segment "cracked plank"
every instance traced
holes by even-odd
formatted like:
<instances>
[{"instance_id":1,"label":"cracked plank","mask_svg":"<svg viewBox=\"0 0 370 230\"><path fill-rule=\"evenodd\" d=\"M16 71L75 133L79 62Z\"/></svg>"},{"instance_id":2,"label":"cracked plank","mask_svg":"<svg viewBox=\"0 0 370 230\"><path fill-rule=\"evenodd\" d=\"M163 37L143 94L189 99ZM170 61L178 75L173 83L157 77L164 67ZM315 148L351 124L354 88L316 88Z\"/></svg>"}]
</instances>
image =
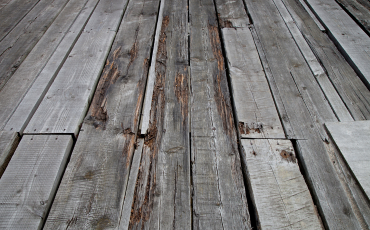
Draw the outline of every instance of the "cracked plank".
<instances>
[{"instance_id":1,"label":"cracked plank","mask_svg":"<svg viewBox=\"0 0 370 230\"><path fill-rule=\"evenodd\" d=\"M0 228L13 229L23 229L28 228L37 229L41 229L42 225L60 181L72 147L73 142L70 135L56 136L58 135L38 135L34 136L28 135L23 137L9 164L0 181Z\"/></svg>"},{"instance_id":2,"label":"cracked plank","mask_svg":"<svg viewBox=\"0 0 370 230\"><path fill-rule=\"evenodd\" d=\"M74 150L49 215L44 229L64 229L68 228L83 229L96 229L111 228L118 229L124 206L124 201L132 158L136 145L136 139L142 104L149 67L150 56L159 4L159 0L141 0L129 2L118 32L107 60L90 107L88 114L85 119Z\"/></svg>"},{"instance_id":3,"label":"cracked plank","mask_svg":"<svg viewBox=\"0 0 370 230\"><path fill-rule=\"evenodd\" d=\"M256 208L260 229L324 229L321 222L309 191L304 179L300 171L292 143L288 140L275 140L261 139L247 140L243 139L242 143L244 150L242 155L245 161L246 168L245 169L248 176L252 195L252 199Z\"/></svg>"},{"instance_id":4,"label":"cracked plank","mask_svg":"<svg viewBox=\"0 0 370 230\"><path fill-rule=\"evenodd\" d=\"M210 0L190 0L190 20L191 24L190 49L191 87L190 91L191 125L191 146L193 189L193 229L251 229L248 208L242 174L241 165L237 142L237 138L225 69L214 2Z\"/></svg>"},{"instance_id":5,"label":"cracked plank","mask_svg":"<svg viewBox=\"0 0 370 230\"><path fill-rule=\"evenodd\" d=\"M164 4L162 25L157 27L160 31L157 51L155 59L155 79L151 103L149 126L145 138L139 174L135 189L134 200L132 205L129 229L191 229L191 196L190 177L189 116L188 102L189 98L188 74L188 20L187 1L166 0Z\"/></svg>"}]
</instances>

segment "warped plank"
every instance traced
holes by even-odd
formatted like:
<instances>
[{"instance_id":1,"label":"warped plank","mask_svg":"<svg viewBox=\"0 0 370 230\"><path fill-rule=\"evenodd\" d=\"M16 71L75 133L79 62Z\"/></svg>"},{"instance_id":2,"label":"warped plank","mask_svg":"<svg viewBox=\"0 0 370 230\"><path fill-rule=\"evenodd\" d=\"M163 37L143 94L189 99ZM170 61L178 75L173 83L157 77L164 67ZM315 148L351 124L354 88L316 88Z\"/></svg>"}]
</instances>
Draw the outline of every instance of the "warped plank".
<instances>
[{"instance_id":1,"label":"warped plank","mask_svg":"<svg viewBox=\"0 0 370 230\"><path fill-rule=\"evenodd\" d=\"M16 132L4 131L0 131L0 179L4 172L14 152L18 145L19 141L19 136Z\"/></svg>"},{"instance_id":2,"label":"warped plank","mask_svg":"<svg viewBox=\"0 0 370 230\"><path fill-rule=\"evenodd\" d=\"M350 14L352 18L356 21L367 34L370 35L370 2L366 0L336 0L336 2L340 4L346 11L346 12Z\"/></svg>"},{"instance_id":3,"label":"warped plank","mask_svg":"<svg viewBox=\"0 0 370 230\"><path fill-rule=\"evenodd\" d=\"M325 132L323 124L330 121L337 121L334 113L327 102L311 71L302 56L274 3L270 1L257 2L245 0L254 22L255 30L252 26L252 33L268 79L286 134L292 134L297 139L297 157L301 163L309 186L325 227L332 228L359 229L360 226L350 202L348 194L344 188L330 158L330 153L327 149L330 143ZM269 11L269 18L264 14Z\"/></svg>"},{"instance_id":4,"label":"warped plank","mask_svg":"<svg viewBox=\"0 0 370 230\"><path fill-rule=\"evenodd\" d=\"M237 138L225 69L214 3L210 0L190 0L189 4L191 28L190 41L190 78L191 86L190 90L191 126L191 150L193 193L193 229L251 229L247 203L241 168L240 156L238 151Z\"/></svg>"},{"instance_id":5,"label":"warped plank","mask_svg":"<svg viewBox=\"0 0 370 230\"><path fill-rule=\"evenodd\" d=\"M369 89L370 87L370 38L342 8L333 0L307 0L307 2L328 30L328 33L336 44L341 50L344 56L346 56L347 60L366 84Z\"/></svg>"},{"instance_id":6,"label":"warped plank","mask_svg":"<svg viewBox=\"0 0 370 230\"><path fill-rule=\"evenodd\" d=\"M73 141L70 135L57 136L55 135L39 135L35 136L23 136L21 141L0 181L0 228L13 229L23 229L27 228L34 229L39 229L41 228L61 178L69 155L71 150Z\"/></svg>"},{"instance_id":7,"label":"warped plank","mask_svg":"<svg viewBox=\"0 0 370 230\"><path fill-rule=\"evenodd\" d=\"M121 1L115 0L111 1L105 0L99 2L96 8L75 45L45 96L26 128L24 133L71 133L77 136L81 124L88 108L101 72L108 54L127 3L127 1Z\"/></svg>"},{"instance_id":8,"label":"warped plank","mask_svg":"<svg viewBox=\"0 0 370 230\"><path fill-rule=\"evenodd\" d=\"M40 0L6 0L8 1L3 1L1 2L0 15L0 41L24 18L33 8Z\"/></svg>"},{"instance_id":9,"label":"warped plank","mask_svg":"<svg viewBox=\"0 0 370 230\"><path fill-rule=\"evenodd\" d=\"M336 47L326 34L322 33L315 25L315 24L302 5L293 0L283 0L284 4L285 4L308 44L317 58L320 62L336 90L350 112L354 120L359 120L370 119L370 92L356 74L352 68L344 58Z\"/></svg>"},{"instance_id":10,"label":"warped plank","mask_svg":"<svg viewBox=\"0 0 370 230\"><path fill-rule=\"evenodd\" d=\"M341 153L357 179L361 185L364 191L370 199L370 171L368 167L370 163L370 154L369 150L370 140L370 121L356 121L354 122L338 122L326 123L325 125L328 130L331 137Z\"/></svg>"},{"instance_id":11,"label":"warped plank","mask_svg":"<svg viewBox=\"0 0 370 230\"><path fill-rule=\"evenodd\" d=\"M247 173L250 183L252 198L254 202L259 220L260 229L324 229L320 221L309 191L304 179L300 171L292 143L288 140L277 140L259 139L247 140L243 139L242 144L244 151L243 156L245 160Z\"/></svg>"},{"instance_id":12,"label":"warped plank","mask_svg":"<svg viewBox=\"0 0 370 230\"><path fill-rule=\"evenodd\" d=\"M41 102L64 62L82 32L82 31L98 2L98 0L90 0L88 1L70 1L46 33L44 37L39 42L7 84L7 87L0 92L0 104L2 108L0 117L5 121L10 116L3 129L6 130L16 131L22 134L25 128L38 106ZM65 33L57 33L62 30ZM33 82L32 86L29 85Z\"/></svg>"},{"instance_id":13,"label":"warped plank","mask_svg":"<svg viewBox=\"0 0 370 230\"><path fill-rule=\"evenodd\" d=\"M189 62L188 51L188 12L186 0L166 0L164 4L162 25L160 27L160 33L158 47L156 55L154 88L152 98L149 127L144 143L143 152L138 179L136 185L130 220L129 229L191 229L191 201L190 156L188 104L189 97L188 74L188 66Z\"/></svg>"},{"instance_id":14,"label":"warped plank","mask_svg":"<svg viewBox=\"0 0 370 230\"><path fill-rule=\"evenodd\" d=\"M67 168L49 215L44 229L63 229L70 228L81 229L118 228L124 207L124 202L132 156L134 152L140 114L149 66L150 55L159 4L158 0L151 1L142 0L138 1L130 1L113 44L87 116L86 116L69 164ZM126 31L135 31L130 34Z\"/></svg>"},{"instance_id":15,"label":"warped plank","mask_svg":"<svg viewBox=\"0 0 370 230\"><path fill-rule=\"evenodd\" d=\"M224 28L221 30L226 52L226 56L228 63L232 88L232 94L234 98L236 114L238 121L238 126L241 137L252 138L285 138L284 131L279 118L269 86L254 43L252 35L248 27L242 28Z\"/></svg>"},{"instance_id":16,"label":"warped plank","mask_svg":"<svg viewBox=\"0 0 370 230\"><path fill-rule=\"evenodd\" d=\"M5 84L18 68L47 30L68 2L68 0L53 0L52 4L47 0L41 0L22 20L0 43L0 90L3 89Z\"/></svg>"}]
</instances>

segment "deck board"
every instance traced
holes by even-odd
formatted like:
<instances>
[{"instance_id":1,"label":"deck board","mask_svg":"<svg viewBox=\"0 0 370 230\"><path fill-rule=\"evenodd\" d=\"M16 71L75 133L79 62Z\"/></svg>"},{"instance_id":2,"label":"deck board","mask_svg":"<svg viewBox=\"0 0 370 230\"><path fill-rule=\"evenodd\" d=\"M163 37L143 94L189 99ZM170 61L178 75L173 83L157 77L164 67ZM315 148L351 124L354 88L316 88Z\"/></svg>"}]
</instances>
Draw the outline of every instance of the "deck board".
<instances>
[{"instance_id":1,"label":"deck board","mask_svg":"<svg viewBox=\"0 0 370 230\"><path fill-rule=\"evenodd\" d=\"M14 152L18 145L20 139L18 133L9 131L0 131L0 179L4 172Z\"/></svg>"}]
</instances>

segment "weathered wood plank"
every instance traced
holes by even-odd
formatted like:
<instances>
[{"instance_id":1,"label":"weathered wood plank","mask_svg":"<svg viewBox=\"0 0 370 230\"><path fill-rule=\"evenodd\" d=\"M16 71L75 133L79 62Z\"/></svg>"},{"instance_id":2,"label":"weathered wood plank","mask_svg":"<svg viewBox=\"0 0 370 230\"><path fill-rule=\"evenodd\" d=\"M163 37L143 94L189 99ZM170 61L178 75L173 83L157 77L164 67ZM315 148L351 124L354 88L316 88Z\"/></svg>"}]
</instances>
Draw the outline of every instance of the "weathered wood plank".
<instances>
[{"instance_id":1,"label":"weathered wood plank","mask_svg":"<svg viewBox=\"0 0 370 230\"><path fill-rule=\"evenodd\" d=\"M6 131L0 131L0 179L4 172L14 152L18 145L20 139L18 133L14 132Z\"/></svg>"},{"instance_id":2,"label":"weathered wood plank","mask_svg":"<svg viewBox=\"0 0 370 230\"><path fill-rule=\"evenodd\" d=\"M237 28L242 27L242 28L246 27L250 24L250 20L248 16L245 11L245 7L243 1L237 0L238 1L230 0L216 0L217 14L219 22L219 26L222 28Z\"/></svg>"},{"instance_id":3,"label":"weathered wood plank","mask_svg":"<svg viewBox=\"0 0 370 230\"><path fill-rule=\"evenodd\" d=\"M323 229L322 225L307 186L300 171L292 143L288 140L275 140L261 139L247 140L243 139L242 144L245 150L243 156L245 160L246 166L245 170L249 178L252 197L257 211L257 215L259 219L259 227L262 229Z\"/></svg>"},{"instance_id":4,"label":"weathered wood plank","mask_svg":"<svg viewBox=\"0 0 370 230\"><path fill-rule=\"evenodd\" d=\"M160 31L157 53L155 53L155 80L150 113L149 129L145 138L143 153L138 180L136 185L130 220L129 229L191 229L191 196L189 122L189 107L188 102L189 98L188 67L189 62L188 51L188 16L187 1L166 0L164 4L162 25L158 27Z\"/></svg>"},{"instance_id":5,"label":"weathered wood plank","mask_svg":"<svg viewBox=\"0 0 370 230\"><path fill-rule=\"evenodd\" d=\"M321 0L307 0L307 2L326 27L329 35L341 50L343 54L359 76L360 76L366 85L370 88L370 39L369 37L334 0L323 1Z\"/></svg>"},{"instance_id":6,"label":"weathered wood plank","mask_svg":"<svg viewBox=\"0 0 370 230\"><path fill-rule=\"evenodd\" d=\"M251 229L250 221L244 186L238 149L236 132L225 69L225 65L223 56L214 3L210 0L191 0L189 5L191 26L190 43L190 54L191 80L190 97L191 119L191 146L193 193L193 229Z\"/></svg>"},{"instance_id":7,"label":"weathered wood plank","mask_svg":"<svg viewBox=\"0 0 370 230\"><path fill-rule=\"evenodd\" d=\"M323 32L327 31L326 30L311 10L307 5L304 0L299 0L300 4L303 6L306 11L310 16L311 18L315 23L319 29Z\"/></svg>"},{"instance_id":8,"label":"weathered wood plank","mask_svg":"<svg viewBox=\"0 0 370 230\"><path fill-rule=\"evenodd\" d=\"M356 178L359 182L367 195L370 199L370 171L368 167L370 163L370 154L369 150L370 140L370 121L357 121L355 122L340 122L326 123L325 125L328 130L331 137L348 164L354 174Z\"/></svg>"},{"instance_id":9,"label":"weathered wood plank","mask_svg":"<svg viewBox=\"0 0 370 230\"><path fill-rule=\"evenodd\" d=\"M5 84L18 68L47 30L68 2L68 0L53 0L52 2L45 0L41 0L22 20L0 43L0 90L3 89Z\"/></svg>"},{"instance_id":10,"label":"weathered wood plank","mask_svg":"<svg viewBox=\"0 0 370 230\"><path fill-rule=\"evenodd\" d=\"M363 83L340 53L328 36L320 31L302 6L294 0L283 0L283 1L313 52L325 70L330 80L354 119L357 120L370 119L370 92Z\"/></svg>"},{"instance_id":11,"label":"weathered wood plank","mask_svg":"<svg viewBox=\"0 0 370 230\"><path fill-rule=\"evenodd\" d=\"M370 34L370 2L366 0L336 0L336 2L340 4L346 11L360 26L369 36Z\"/></svg>"},{"instance_id":12,"label":"weathered wood plank","mask_svg":"<svg viewBox=\"0 0 370 230\"><path fill-rule=\"evenodd\" d=\"M18 70L9 81L4 89L0 93L0 104L2 109L0 113L0 117L7 121L3 129L8 130L16 131L22 134L26 126L44 97L49 88L77 40L98 2L98 0L91 0L89 1L70 1L40 41L22 64ZM57 31L63 31L61 34ZM5 119L10 116L9 120ZM33 82L32 86L29 85Z\"/></svg>"},{"instance_id":13,"label":"weathered wood plank","mask_svg":"<svg viewBox=\"0 0 370 230\"><path fill-rule=\"evenodd\" d=\"M234 98L236 114L238 121L239 130L241 137L254 138L285 138L284 130L281 124L267 80L265 75L250 31L248 27L242 28L224 28L221 30L226 52L226 57L228 64L231 81L233 98Z\"/></svg>"},{"instance_id":14,"label":"weathered wood plank","mask_svg":"<svg viewBox=\"0 0 370 230\"><path fill-rule=\"evenodd\" d=\"M73 228L77 229L118 228L124 211L124 202L132 157L135 149L136 137L149 66L150 55L159 5L159 1L139 0L141 1L130 1L122 21L91 104L89 112L85 119L75 147L46 223L44 229L60 229ZM126 31L135 31L130 34Z\"/></svg>"},{"instance_id":15,"label":"weathered wood plank","mask_svg":"<svg viewBox=\"0 0 370 230\"><path fill-rule=\"evenodd\" d=\"M63 173L68 158L70 153L73 141L70 135L57 136L55 135L39 135L35 136L23 136L21 141L0 181L0 227L6 229L23 229L27 228L34 229L39 229L41 228Z\"/></svg>"},{"instance_id":16,"label":"weathered wood plank","mask_svg":"<svg viewBox=\"0 0 370 230\"><path fill-rule=\"evenodd\" d=\"M12 1L14 0L0 0L0 9L1 9L7 5Z\"/></svg>"},{"instance_id":17,"label":"weathered wood plank","mask_svg":"<svg viewBox=\"0 0 370 230\"><path fill-rule=\"evenodd\" d=\"M120 1L116 0L112 1L105 0L99 2L89 21L86 25L82 33L44 98L25 130L25 133L71 133L77 136L81 124L88 108L101 72L108 54L127 3L127 1Z\"/></svg>"}]
</instances>

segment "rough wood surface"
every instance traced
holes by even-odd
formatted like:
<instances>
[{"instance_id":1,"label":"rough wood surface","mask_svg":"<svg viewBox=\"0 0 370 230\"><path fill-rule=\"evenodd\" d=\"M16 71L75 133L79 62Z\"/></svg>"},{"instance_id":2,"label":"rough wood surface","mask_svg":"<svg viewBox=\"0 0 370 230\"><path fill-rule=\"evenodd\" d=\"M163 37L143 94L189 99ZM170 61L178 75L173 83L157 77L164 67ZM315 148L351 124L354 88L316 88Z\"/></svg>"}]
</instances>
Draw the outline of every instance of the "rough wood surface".
<instances>
[{"instance_id":1,"label":"rough wood surface","mask_svg":"<svg viewBox=\"0 0 370 230\"><path fill-rule=\"evenodd\" d=\"M87 2L81 1L70 1L50 28L45 35L50 38L53 34L63 34L64 36L57 37L51 45L46 42L42 39L36 46L22 65L7 84L7 88L0 92L0 96L4 96L0 103L2 105L1 117L7 116L12 112L10 117L3 129L8 130L16 131L22 134L28 123L44 97L74 45L82 32L84 27L96 6L99 0L91 0ZM24 89L29 85L24 83L25 79L31 81L37 76L29 90ZM63 31L66 33L58 33L54 30ZM42 57L46 56L51 59L46 60ZM55 45L55 41L61 42Z\"/></svg>"},{"instance_id":2,"label":"rough wood surface","mask_svg":"<svg viewBox=\"0 0 370 230\"><path fill-rule=\"evenodd\" d=\"M44 34L68 2L68 0L53 0L52 2L45 0L41 0L18 24L0 43L0 90L1 90L27 56Z\"/></svg>"},{"instance_id":3,"label":"rough wood surface","mask_svg":"<svg viewBox=\"0 0 370 230\"><path fill-rule=\"evenodd\" d=\"M214 3L210 0L191 0L189 5L191 26L190 43L190 50L191 86L190 91L191 125L191 149L193 193L193 229L251 229L250 221L241 168L241 164L238 149L236 132L225 69L225 65L221 47L221 41L219 33Z\"/></svg>"},{"instance_id":4,"label":"rough wood surface","mask_svg":"<svg viewBox=\"0 0 370 230\"><path fill-rule=\"evenodd\" d=\"M9 164L0 181L0 228L9 229L41 229L47 213L63 173L68 158L70 153L73 141L71 135L56 136L58 135L44 135L30 136L23 137Z\"/></svg>"},{"instance_id":5,"label":"rough wood surface","mask_svg":"<svg viewBox=\"0 0 370 230\"><path fill-rule=\"evenodd\" d=\"M216 0L215 2L217 9L216 9L220 28L237 28L242 27L242 28L246 27L250 24L250 20L247 14L246 15L245 7L243 1L239 0L236 1L232 0Z\"/></svg>"},{"instance_id":6,"label":"rough wood surface","mask_svg":"<svg viewBox=\"0 0 370 230\"><path fill-rule=\"evenodd\" d=\"M257 139L253 140L242 140L242 144L245 150L243 155L246 165L245 169L249 179L253 202L256 208L259 221L259 228L264 229L323 229L321 222L304 179L300 171L292 143L288 140L278 140Z\"/></svg>"},{"instance_id":7,"label":"rough wood surface","mask_svg":"<svg viewBox=\"0 0 370 230\"><path fill-rule=\"evenodd\" d=\"M149 126L145 140L138 180L136 185L130 220L129 229L191 229L191 216L190 155L188 105L189 96L188 67L189 60L188 53L188 20L187 1L166 0L163 11L163 16L158 45L155 64L155 79L151 105Z\"/></svg>"},{"instance_id":8,"label":"rough wood surface","mask_svg":"<svg viewBox=\"0 0 370 230\"><path fill-rule=\"evenodd\" d=\"M4 172L14 152L18 145L19 141L19 136L16 132L4 131L0 131L0 179Z\"/></svg>"},{"instance_id":9,"label":"rough wood surface","mask_svg":"<svg viewBox=\"0 0 370 230\"><path fill-rule=\"evenodd\" d=\"M0 104L1 108L0 115L0 127L5 130L11 131L22 132L43 97L73 46L75 41L77 40L89 16L97 3L97 0L84 1L72 0L65 7L27 57L5 86L0 92Z\"/></svg>"},{"instance_id":10,"label":"rough wood surface","mask_svg":"<svg viewBox=\"0 0 370 230\"><path fill-rule=\"evenodd\" d=\"M351 15L351 16L360 26L369 36L370 34L370 2L366 0L336 0L336 2L340 4L345 10L345 11Z\"/></svg>"},{"instance_id":11,"label":"rough wood surface","mask_svg":"<svg viewBox=\"0 0 370 230\"><path fill-rule=\"evenodd\" d=\"M70 228L81 229L118 228L122 214L132 156L134 152L139 120L149 66L150 55L159 5L159 1L130 1L111 50L91 104L88 114L85 119L70 161L50 212L44 229L63 229ZM134 31L134 33L127 33L127 31Z\"/></svg>"},{"instance_id":12,"label":"rough wood surface","mask_svg":"<svg viewBox=\"0 0 370 230\"><path fill-rule=\"evenodd\" d=\"M80 37L59 72L50 88L25 130L25 133L69 133L77 135L81 124L88 108L101 72L113 41L127 3L127 1L112 0L114 1L103 0L99 2L95 10Z\"/></svg>"}]
</instances>

